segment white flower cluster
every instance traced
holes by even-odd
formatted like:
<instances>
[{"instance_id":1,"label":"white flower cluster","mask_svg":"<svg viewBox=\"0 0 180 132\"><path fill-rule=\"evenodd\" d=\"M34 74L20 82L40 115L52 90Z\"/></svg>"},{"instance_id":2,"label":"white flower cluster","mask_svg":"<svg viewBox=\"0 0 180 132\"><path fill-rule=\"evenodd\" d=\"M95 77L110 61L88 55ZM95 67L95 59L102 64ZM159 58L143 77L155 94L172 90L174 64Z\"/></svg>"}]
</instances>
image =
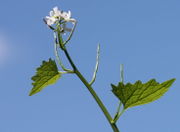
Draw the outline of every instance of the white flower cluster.
<instances>
[{"instance_id":1,"label":"white flower cluster","mask_svg":"<svg viewBox=\"0 0 180 132\"><path fill-rule=\"evenodd\" d=\"M50 11L49 16L46 16L45 18L46 24L50 26L61 20L65 21L66 22L74 22L72 23L76 22L76 20L72 18L71 17L71 12L69 11L67 12L61 11L57 8L59 7L54 7L52 11Z\"/></svg>"}]
</instances>

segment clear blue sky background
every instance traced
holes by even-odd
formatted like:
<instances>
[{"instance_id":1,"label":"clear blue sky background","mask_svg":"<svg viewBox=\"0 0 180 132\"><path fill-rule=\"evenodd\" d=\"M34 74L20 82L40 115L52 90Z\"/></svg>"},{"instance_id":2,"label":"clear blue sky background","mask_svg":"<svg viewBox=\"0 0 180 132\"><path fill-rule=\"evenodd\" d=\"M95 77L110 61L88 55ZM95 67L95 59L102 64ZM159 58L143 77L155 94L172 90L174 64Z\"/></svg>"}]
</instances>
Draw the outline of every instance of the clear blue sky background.
<instances>
[{"instance_id":1,"label":"clear blue sky background","mask_svg":"<svg viewBox=\"0 0 180 132\"><path fill-rule=\"evenodd\" d=\"M111 92L110 82L116 84L119 80L119 67L122 62L125 66L125 82L134 82L139 79L145 82L152 78L156 78L160 82L176 77L178 79L168 92L159 100L147 105L132 108L127 111L118 122L121 132L179 132L180 113L180 62L179 58L180 54L180 0L113 0L109 1L101 0L7 0L0 0L0 7L0 85L0 132L111 132L112 130L101 111L87 90L77 77L72 75L65 75L59 80L57 84L47 87L40 93L31 97L27 95L32 87L30 78L34 75L36 67L40 65L42 60L48 60L49 57L54 58L53 47L53 35L43 22L42 18L46 16L53 7L57 6L66 11L71 10L73 18L77 19L78 23L75 33L68 48L75 62L85 77L90 80L94 69L97 43L101 43L101 54L99 71L94 87L100 97L105 103L111 114L115 113L118 100ZM66 66L69 66L66 60Z\"/></svg>"}]
</instances>

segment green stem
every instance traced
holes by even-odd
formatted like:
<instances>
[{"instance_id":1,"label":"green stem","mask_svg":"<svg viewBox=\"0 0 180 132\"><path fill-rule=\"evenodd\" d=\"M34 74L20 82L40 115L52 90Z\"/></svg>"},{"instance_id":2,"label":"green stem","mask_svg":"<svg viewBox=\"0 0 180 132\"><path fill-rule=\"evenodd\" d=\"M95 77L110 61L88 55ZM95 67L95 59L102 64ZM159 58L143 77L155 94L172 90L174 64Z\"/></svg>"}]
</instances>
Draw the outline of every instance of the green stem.
<instances>
[{"instance_id":1,"label":"green stem","mask_svg":"<svg viewBox=\"0 0 180 132\"><path fill-rule=\"evenodd\" d=\"M97 103L103 112L105 116L112 128L114 132L120 132L115 123L114 123L112 118L108 111L98 96L91 86L88 82L79 71L72 60L65 46L63 49L63 50L67 58L73 69L75 73L87 88Z\"/></svg>"}]
</instances>

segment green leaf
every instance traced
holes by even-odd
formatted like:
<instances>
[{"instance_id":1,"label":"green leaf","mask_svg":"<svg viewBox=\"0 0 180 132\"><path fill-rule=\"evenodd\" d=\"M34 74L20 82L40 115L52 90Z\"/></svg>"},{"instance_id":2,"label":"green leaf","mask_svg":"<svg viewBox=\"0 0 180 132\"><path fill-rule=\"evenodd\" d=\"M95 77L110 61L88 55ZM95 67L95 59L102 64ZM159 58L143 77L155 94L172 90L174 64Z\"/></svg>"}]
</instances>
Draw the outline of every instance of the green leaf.
<instances>
[{"instance_id":1,"label":"green leaf","mask_svg":"<svg viewBox=\"0 0 180 132\"><path fill-rule=\"evenodd\" d=\"M41 66L37 68L37 70L36 75L31 78L34 82L32 83L33 87L31 91L30 92L29 96L33 95L39 92L47 86L55 83L61 76L61 75L58 71L58 69L55 61L50 59L48 60L50 61L43 61Z\"/></svg>"},{"instance_id":2,"label":"green leaf","mask_svg":"<svg viewBox=\"0 0 180 132\"><path fill-rule=\"evenodd\" d=\"M123 104L125 109L132 107L149 103L154 101L158 99L167 92L169 88L175 80L176 79L173 79L166 81L162 83L159 83L154 79L151 80L143 84L140 80L137 81L133 84L130 83L124 84L121 82L119 82L118 86L111 84L112 88L112 92L118 97Z\"/></svg>"}]
</instances>

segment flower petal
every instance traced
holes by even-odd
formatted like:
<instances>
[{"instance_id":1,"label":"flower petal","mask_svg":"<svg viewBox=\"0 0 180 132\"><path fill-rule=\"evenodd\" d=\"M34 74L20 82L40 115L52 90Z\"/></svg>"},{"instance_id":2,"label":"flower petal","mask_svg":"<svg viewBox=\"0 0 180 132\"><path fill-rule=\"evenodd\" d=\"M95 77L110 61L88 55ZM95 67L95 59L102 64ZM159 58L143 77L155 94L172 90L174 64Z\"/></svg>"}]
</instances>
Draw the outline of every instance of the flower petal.
<instances>
[{"instance_id":1,"label":"flower petal","mask_svg":"<svg viewBox=\"0 0 180 132\"><path fill-rule=\"evenodd\" d=\"M50 11L49 15L52 17L53 15L54 17L54 11Z\"/></svg>"},{"instance_id":2,"label":"flower petal","mask_svg":"<svg viewBox=\"0 0 180 132\"><path fill-rule=\"evenodd\" d=\"M54 13L55 12L59 11L57 6L53 8Z\"/></svg>"},{"instance_id":3,"label":"flower petal","mask_svg":"<svg viewBox=\"0 0 180 132\"><path fill-rule=\"evenodd\" d=\"M52 25L58 20L56 18L47 16L46 15L45 20L47 24L48 25Z\"/></svg>"}]
</instances>

